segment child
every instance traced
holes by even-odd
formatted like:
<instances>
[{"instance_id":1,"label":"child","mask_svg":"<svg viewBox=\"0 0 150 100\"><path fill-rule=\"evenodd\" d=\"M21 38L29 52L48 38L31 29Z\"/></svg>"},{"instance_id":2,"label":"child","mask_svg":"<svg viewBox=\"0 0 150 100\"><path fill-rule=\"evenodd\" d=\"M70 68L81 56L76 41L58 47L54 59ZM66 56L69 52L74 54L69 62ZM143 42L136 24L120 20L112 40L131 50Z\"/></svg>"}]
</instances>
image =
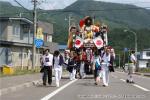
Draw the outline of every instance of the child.
<instances>
[{"instance_id":1,"label":"child","mask_svg":"<svg viewBox=\"0 0 150 100\"><path fill-rule=\"evenodd\" d=\"M74 80L75 79L76 71L76 65L77 67L76 62L74 59L73 55L72 54L68 60L68 68L67 69L70 73L70 80Z\"/></svg>"},{"instance_id":2,"label":"child","mask_svg":"<svg viewBox=\"0 0 150 100\"><path fill-rule=\"evenodd\" d=\"M101 68L101 57L100 56L96 59L95 64L95 74L94 72L95 76L95 83L97 86L99 81L100 83L100 78L102 77Z\"/></svg>"}]
</instances>

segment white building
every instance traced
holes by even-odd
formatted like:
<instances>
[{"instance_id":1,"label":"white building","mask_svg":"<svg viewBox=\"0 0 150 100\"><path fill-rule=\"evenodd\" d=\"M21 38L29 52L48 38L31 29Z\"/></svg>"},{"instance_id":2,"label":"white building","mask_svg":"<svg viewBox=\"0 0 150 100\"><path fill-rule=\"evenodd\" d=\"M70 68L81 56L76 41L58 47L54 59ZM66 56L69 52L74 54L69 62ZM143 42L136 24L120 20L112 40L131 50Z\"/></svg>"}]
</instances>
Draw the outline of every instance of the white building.
<instances>
[{"instance_id":1,"label":"white building","mask_svg":"<svg viewBox=\"0 0 150 100\"><path fill-rule=\"evenodd\" d=\"M150 69L150 48L146 49L144 49L144 50L140 52L140 56L138 60L138 67L141 68L145 68L149 67Z\"/></svg>"}]
</instances>

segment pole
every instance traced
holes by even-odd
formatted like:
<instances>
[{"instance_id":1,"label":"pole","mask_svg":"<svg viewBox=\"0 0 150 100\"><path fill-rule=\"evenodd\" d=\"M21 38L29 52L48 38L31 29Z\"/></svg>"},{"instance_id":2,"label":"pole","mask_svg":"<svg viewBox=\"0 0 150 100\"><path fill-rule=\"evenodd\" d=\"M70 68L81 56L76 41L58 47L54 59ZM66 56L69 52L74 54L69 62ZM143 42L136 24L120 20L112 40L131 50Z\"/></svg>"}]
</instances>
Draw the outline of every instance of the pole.
<instances>
[{"instance_id":1,"label":"pole","mask_svg":"<svg viewBox=\"0 0 150 100\"><path fill-rule=\"evenodd\" d=\"M119 70L120 68L120 54L118 54L119 56Z\"/></svg>"},{"instance_id":2,"label":"pole","mask_svg":"<svg viewBox=\"0 0 150 100\"><path fill-rule=\"evenodd\" d=\"M133 31L129 30L124 30L124 32L128 32L126 31L133 33L135 38L135 52L137 56L137 33Z\"/></svg>"},{"instance_id":3,"label":"pole","mask_svg":"<svg viewBox=\"0 0 150 100\"><path fill-rule=\"evenodd\" d=\"M126 59L125 55L125 51L124 50L123 62L123 66L125 69L125 57Z\"/></svg>"},{"instance_id":4,"label":"pole","mask_svg":"<svg viewBox=\"0 0 150 100\"><path fill-rule=\"evenodd\" d=\"M69 13L68 24L68 33L70 33L70 23L71 17Z\"/></svg>"},{"instance_id":5,"label":"pole","mask_svg":"<svg viewBox=\"0 0 150 100\"><path fill-rule=\"evenodd\" d=\"M135 55L137 59L137 47L138 49L137 44L137 33L131 30L124 30L124 32L128 32L126 31L133 33L135 38ZM138 67L136 63L136 71L138 71Z\"/></svg>"},{"instance_id":6,"label":"pole","mask_svg":"<svg viewBox=\"0 0 150 100\"><path fill-rule=\"evenodd\" d=\"M35 43L34 41L36 33L36 29L37 17L37 13L36 8L37 4L37 0L33 0L34 5L34 9L32 10L34 10L33 14L34 24L34 28L33 39L32 52L32 56L33 54L32 59L32 68L35 69L35 56L36 52Z\"/></svg>"}]
</instances>

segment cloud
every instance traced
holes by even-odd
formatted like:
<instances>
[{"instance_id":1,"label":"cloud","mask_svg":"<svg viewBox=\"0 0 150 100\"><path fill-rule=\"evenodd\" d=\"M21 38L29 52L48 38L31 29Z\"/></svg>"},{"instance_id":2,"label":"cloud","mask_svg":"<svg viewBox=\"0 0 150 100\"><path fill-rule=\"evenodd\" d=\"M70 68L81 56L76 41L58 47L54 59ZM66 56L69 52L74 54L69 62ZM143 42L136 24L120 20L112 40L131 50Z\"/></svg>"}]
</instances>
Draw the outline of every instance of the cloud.
<instances>
[{"instance_id":1,"label":"cloud","mask_svg":"<svg viewBox=\"0 0 150 100\"><path fill-rule=\"evenodd\" d=\"M42 9L49 10L58 9L62 9L70 5L76 1L78 0L37 0L40 1L40 2L40 4L38 4L38 7ZM110 2L117 3L130 4L135 5L141 7L150 7L150 0L95 0L98 1ZM29 9L33 9L33 3L32 5L31 0L16 0L19 2L25 7ZM0 0L1 1L6 1L10 2L14 5L17 6L15 5L19 5L15 2L13 1L15 0ZM45 2L41 2L42 1L43 1Z\"/></svg>"},{"instance_id":2,"label":"cloud","mask_svg":"<svg viewBox=\"0 0 150 100\"><path fill-rule=\"evenodd\" d=\"M65 7L70 5L71 4L77 0L56 0L52 1L48 0L50 1L47 0L47 2L43 2L40 6L40 8L47 10L52 9L61 9L65 8Z\"/></svg>"}]
</instances>

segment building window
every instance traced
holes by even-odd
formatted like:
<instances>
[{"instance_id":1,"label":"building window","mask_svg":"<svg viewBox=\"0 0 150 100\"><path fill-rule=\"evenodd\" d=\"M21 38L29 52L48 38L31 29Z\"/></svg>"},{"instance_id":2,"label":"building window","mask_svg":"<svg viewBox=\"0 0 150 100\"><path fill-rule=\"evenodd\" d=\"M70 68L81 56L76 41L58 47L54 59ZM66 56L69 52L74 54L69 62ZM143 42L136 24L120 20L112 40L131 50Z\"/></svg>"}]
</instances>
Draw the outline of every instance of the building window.
<instances>
[{"instance_id":1,"label":"building window","mask_svg":"<svg viewBox=\"0 0 150 100\"><path fill-rule=\"evenodd\" d=\"M52 42L52 36L51 35L47 35L47 42Z\"/></svg>"},{"instance_id":2,"label":"building window","mask_svg":"<svg viewBox=\"0 0 150 100\"><path fill-rule=\"evenodd\" d=\"M146 56L150 56L150 52L146 52Z\"/></svg>"},{"instance_id":3,"label":"building window","mask_svg":"<svg viewBox=\"0 0 150 100\"><path fill-rule=\"evenodd\" d=\"M19 35L20 33L20 25L17 24L13 26L13 34L15 35Z\"/></svg>"},{"instance_id":4,"label":"building window","mask_svg":"<svg viewBox=\"0 0 150 100\"><path fill-rule=\"evenodd\" d=\"M27 54L24 53L24 58L26 59L27 58Z\"/></svg>"},{"instance_id":5,"label":"building window","mask_svg":"<svg viewBox=\"0 0 150 100\"><path fill-rule=\"evenodd\" d=\"M22 53L19 53L19 59L22 59Z\"/></svg>"}]
</instances>

